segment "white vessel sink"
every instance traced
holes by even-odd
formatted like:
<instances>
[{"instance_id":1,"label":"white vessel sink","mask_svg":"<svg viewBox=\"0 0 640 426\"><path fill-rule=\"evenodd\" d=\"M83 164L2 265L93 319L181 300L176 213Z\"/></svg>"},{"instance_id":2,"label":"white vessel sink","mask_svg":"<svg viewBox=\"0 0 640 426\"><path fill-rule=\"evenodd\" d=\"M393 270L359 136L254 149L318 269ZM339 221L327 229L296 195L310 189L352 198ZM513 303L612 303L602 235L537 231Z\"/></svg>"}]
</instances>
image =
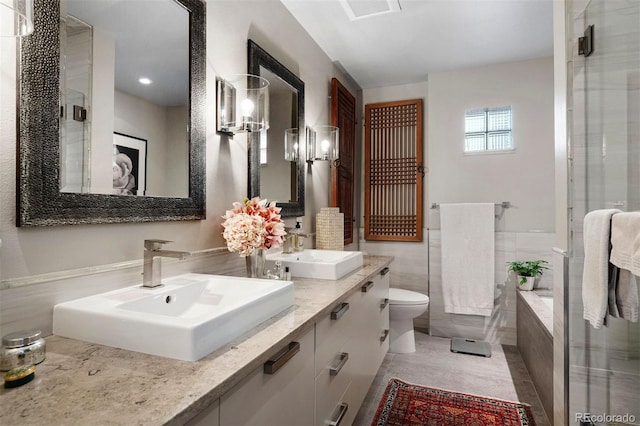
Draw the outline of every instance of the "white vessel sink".
<instances>
[{"instance_id":1,"label":"white vessel sink","mask_svg":"<svg viewBox=\"0 0 640 426\"><path fill-rule=\"evenodd\" d=\"M266 320L294 305L294 289L292 281L283 281L190 273L163 280L164 286L153 289L134 286L58 304L54 307L53 330L56 335L159 356L189 361L196 361L255 327Z\"/></svg>"},{"instance_id":2,"label":"white vessel sink","mask_svg":"<svg viewBox=\"0 0 640 426\"><path fill-rule=\"evenodd\" d=\"M362 252L356 251L343 251L325 250L307 249L303 251L289 254L285 253L267 254L267 260L272 261L282 261L284 267L289 267L292 276L296 277L337 280L363 266L363 256Z\"/></svg>"}]
</instances>

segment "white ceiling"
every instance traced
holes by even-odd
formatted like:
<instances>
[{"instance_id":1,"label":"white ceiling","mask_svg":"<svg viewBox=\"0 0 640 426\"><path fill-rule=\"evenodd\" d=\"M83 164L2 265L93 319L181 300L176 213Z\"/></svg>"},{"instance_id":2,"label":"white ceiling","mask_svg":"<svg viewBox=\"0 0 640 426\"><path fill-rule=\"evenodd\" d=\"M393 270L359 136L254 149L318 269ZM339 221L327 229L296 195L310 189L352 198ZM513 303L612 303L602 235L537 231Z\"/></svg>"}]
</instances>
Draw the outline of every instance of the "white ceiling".
<instances>
[{"instance_id":1,"label":"white ceiling","mask_svg":"<svg viewBox=\"0 0 640 426\"><path fill-rule=\"evenodd\" d=\"M102 0L98 1L76 0L66 0L67 13L73 16L109 35L115 41L115 83L116 89L147 100L160 106L177 106L189 104L189 12L172 0ZM152 85L143 85L137 81L141 77L146 77L152 80Z\"/></svg>"},{"instance_id":2,"label":"white ceiling","mask_svg":"<svg viewBox=\"0 0 640 426\"><path fill-rule=\"evenodd\" d=\"M379 87L425 81L429 73L549 56L553 54L552 0L305 0L280 0L331 59L352 76L362 88ZM400 11L374 14L353 20L345 3L354 3L356 11L361 10L380 10L388 2L393 6L400 6Z\"/></svg>"}]
</instances>

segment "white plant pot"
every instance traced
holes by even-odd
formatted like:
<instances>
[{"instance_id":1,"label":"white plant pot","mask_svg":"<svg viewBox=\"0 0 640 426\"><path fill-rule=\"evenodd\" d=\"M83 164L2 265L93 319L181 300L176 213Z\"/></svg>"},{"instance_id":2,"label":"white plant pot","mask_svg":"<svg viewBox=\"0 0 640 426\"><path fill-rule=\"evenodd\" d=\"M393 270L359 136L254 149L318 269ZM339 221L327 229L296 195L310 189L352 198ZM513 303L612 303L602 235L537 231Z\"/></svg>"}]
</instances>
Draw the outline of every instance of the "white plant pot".
<instances>
[{"instance_id":1,"label":"white plant pot","mask_svg":"<svg viewBox=\"0 0 640 426\"><path fill-rule=\"evenodd\" d=\"M524 290L528 291L533 290L534 285L535 277L526 277L517 275L517 280L518 287L520 290Z\"/></svg>"}]
</instances>

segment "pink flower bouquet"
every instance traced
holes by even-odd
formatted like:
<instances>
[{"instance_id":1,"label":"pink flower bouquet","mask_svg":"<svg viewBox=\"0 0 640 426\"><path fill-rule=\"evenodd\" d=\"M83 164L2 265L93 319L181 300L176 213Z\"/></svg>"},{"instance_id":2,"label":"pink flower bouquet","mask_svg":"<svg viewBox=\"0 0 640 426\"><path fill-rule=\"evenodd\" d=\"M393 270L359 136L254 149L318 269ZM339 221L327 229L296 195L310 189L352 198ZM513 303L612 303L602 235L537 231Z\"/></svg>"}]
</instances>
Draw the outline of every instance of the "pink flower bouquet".
<instances>
[{"instance_id":1,"label":"pink flower bouquet","mask_svg":"<svg viewBox=\"0 0 640 426\"><path fill-rule=\"evenodd\" d=\"M275 202L270 203L265 199L261 200L258 196L250 200L246 198L244 204L234 201L232 210L227 210L222 224L224 228L223 235L227 243L228 251L237 252L244 257L251 255L257 249L267 249L281 246L286 234L284 224L279 215L281 208L275 206Z\"/></svg>"}]
</instances>

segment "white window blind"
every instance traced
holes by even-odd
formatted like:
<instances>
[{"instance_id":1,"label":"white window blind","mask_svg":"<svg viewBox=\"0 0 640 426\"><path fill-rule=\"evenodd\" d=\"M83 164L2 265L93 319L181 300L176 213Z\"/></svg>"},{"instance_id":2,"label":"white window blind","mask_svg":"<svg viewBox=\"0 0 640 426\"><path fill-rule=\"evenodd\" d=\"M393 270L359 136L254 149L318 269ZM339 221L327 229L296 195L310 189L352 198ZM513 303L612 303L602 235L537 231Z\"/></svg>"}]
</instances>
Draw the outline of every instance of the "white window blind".
<instances>
[{"instance_id":1,"label":"white window blind","mask_svg":"<svg viewBox=\"0 0 640 426\"><path fill-rule=\"evenodd\" d=\"M501 107L495 107L475 109L465 111L465 152L501 151L513 149L512 128L512 110L510 106L505 106Z\"/></svg>"}]
</instances>

